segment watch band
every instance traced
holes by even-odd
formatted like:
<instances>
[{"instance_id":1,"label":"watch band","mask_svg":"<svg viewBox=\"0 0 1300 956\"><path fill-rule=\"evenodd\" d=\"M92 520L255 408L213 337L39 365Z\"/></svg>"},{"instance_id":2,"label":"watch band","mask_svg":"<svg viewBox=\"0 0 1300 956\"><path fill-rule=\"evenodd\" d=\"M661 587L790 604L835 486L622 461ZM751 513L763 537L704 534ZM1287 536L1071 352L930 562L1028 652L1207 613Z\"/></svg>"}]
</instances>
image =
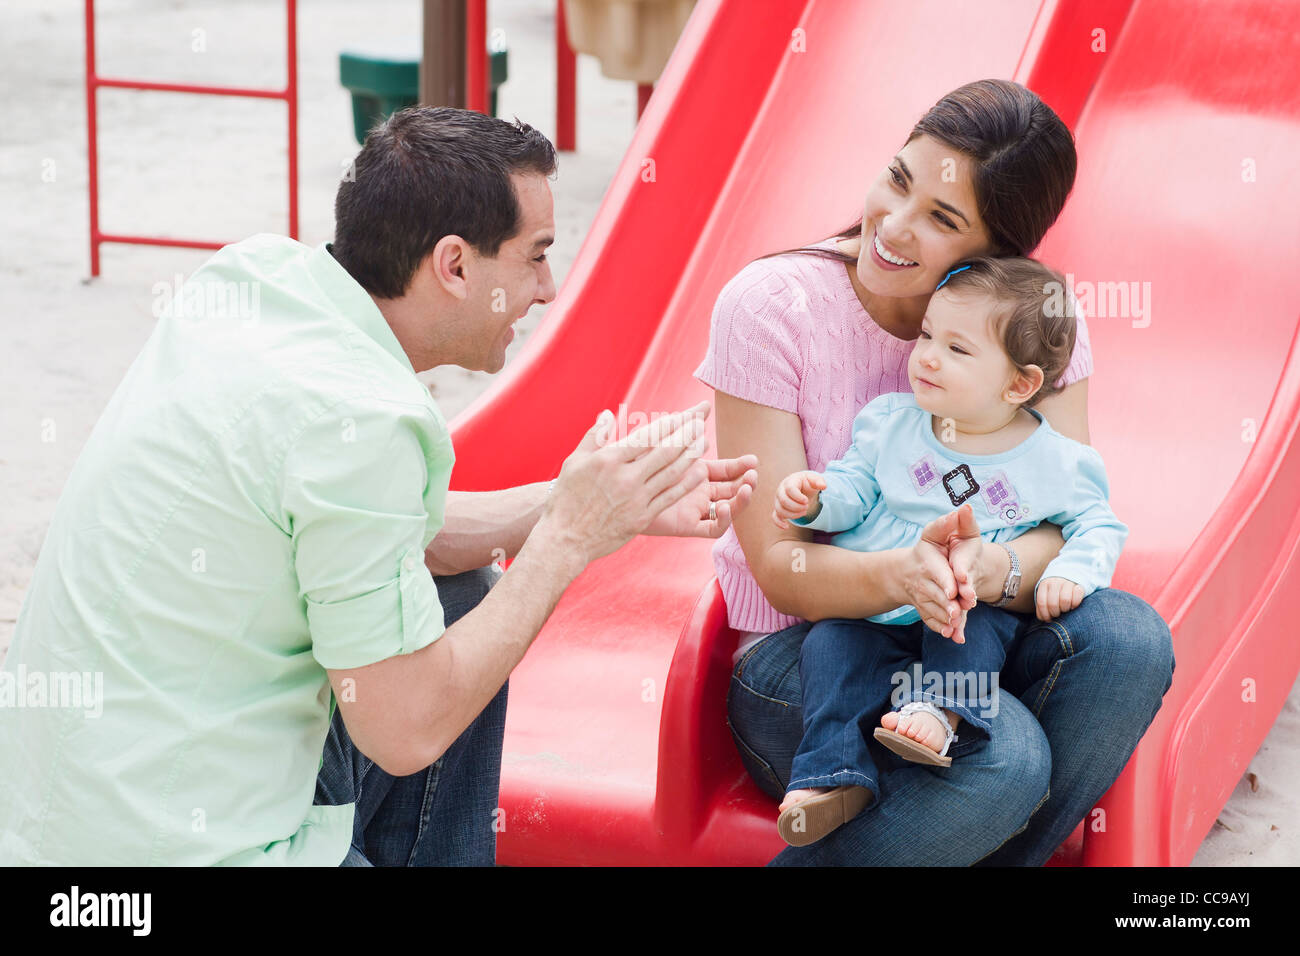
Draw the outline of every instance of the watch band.
<instances>
[{"instance_id":1,"label":"watch band","mask_svg":"<svg viewBox=\"0 0 1300 956\"><path fill-rule=\"evenodd\" d=\"M1014 599L1018 594L1021 581L1021 571L1017 554L1011 547L1004 543L998 542L1008 553L1010 560L1010 566L1007 577L1003 586L1003 593L1001 599L993 604L994 608L1004 606Z\"/></svg>"}]
</instances>

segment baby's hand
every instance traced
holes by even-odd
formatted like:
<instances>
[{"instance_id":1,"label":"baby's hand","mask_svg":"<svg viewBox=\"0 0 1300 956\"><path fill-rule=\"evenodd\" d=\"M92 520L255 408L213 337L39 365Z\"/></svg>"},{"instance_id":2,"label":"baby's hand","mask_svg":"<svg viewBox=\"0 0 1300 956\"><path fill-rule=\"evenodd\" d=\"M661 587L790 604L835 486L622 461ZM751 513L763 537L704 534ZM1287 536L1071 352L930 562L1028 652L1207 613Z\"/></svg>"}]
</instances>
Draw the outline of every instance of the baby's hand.
<instances>
[{"instance_id":1,"label":"baby's hand","mask_svg":"<svg viewBox=\"0 0 1300 956\"><path fill-rule=\"evenodd\" d=\"M783 479L778 488L772 517L777 526L787 530L790 526L789 519L803 517L818 510L819 492L826 488L826 482L820 474L814 471L798 471Z\"/></svg>"},{"instance_id":2,"label":"baby's hand","mask_svg":"<svg viewBox=\"0 0 1300 956\"><path fill-rule=\"evenodd\" d=\"M1039 620L1048 621L1079 606L1084 598L1084 588L1076 583L1060 577L1041 578L1036 590L1036 615Z\"/></svg>"}]
</instances>

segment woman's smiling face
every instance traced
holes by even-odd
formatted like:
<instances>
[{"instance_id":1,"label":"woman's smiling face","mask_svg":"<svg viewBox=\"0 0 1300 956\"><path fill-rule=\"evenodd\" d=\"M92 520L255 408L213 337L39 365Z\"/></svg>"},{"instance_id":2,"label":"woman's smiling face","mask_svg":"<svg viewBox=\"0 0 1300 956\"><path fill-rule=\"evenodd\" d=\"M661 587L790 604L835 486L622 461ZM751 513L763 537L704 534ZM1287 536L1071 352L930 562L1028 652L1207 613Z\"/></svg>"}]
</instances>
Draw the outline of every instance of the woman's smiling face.
<instances>
[{"instance_id":1,"label":"woman's smiling face","mask_svg":"<svg viewBox=\"0 0 1300 956\"><path fill-rule=\"evenodd\" d=\"M856 273L863 286L877 296L903 298L931 294L954 264L965 258L993 253L993 244L977 209L971 174L971 160L966 155L923 133L904 146L873 181L865 201L861 248Z\"/></svg>"}]
</instances>

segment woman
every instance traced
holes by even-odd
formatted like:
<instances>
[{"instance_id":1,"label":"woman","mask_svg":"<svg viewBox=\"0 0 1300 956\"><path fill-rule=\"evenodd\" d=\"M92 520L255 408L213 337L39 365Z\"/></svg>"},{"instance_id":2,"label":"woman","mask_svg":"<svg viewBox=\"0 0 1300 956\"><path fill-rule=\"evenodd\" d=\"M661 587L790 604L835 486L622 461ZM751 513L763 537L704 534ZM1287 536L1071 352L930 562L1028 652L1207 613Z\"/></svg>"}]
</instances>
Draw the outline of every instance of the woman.
<instances>
[{"instance_id":1,"label":"woman","mask_svg":"<svg viewBox=\"0 0 1300 956\"><path fill-rule=\"evenodd\" d=\"M966 85L943 98L924 116L869 189L861 222L815 247L766 256L743 269L718 296L708 354L695 376L714 388L718 454L755 453L760 463L755 501L714 548L715 563L733 627L743 632L728 699L729 724L746 767L765 793L780 799L801 734L799 649L812 621L833 617L862 618L910 603L929 627L948 636L960 629L975 600L998 603L1021 615L1017 636L1007 650L994 742L939 771L885 757L879 805L812 846L783 850L776 864L1043 864L1121 772L1172 681L1173 657L1169 627L1143 600L1116 589L1100 589L1059 617L1035 616L1035 584L1063 543L1059 529L1045 523L1006 545L983 543L976 526L953 513L931 525L915 547L867 554L829 546L827 536L774 525L769 505L782 478L796 470L819 469L848 449L855 413L879 393L910 390L905 368L931 294L957 261L979 255L1029 255L1058 216L1073 184L1077 159L1069 130L1035 94L1012 82L989 80ZM1086 326L1080 319L1075 353L1058 392L1037 406L1056 430L1087 444L1087 378L1092 366Z\"/></svg>"}]
</instances>

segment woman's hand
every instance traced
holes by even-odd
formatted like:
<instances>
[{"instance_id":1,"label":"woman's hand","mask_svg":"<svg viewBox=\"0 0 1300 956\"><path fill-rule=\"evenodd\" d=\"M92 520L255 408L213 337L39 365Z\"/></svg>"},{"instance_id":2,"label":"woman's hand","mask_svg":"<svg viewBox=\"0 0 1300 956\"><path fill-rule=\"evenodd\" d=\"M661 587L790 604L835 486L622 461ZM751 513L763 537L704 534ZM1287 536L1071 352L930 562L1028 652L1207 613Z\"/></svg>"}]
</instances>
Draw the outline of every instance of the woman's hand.
<instances>
[{"instance_id":1,"label":"woman's hand","mask_svg":"<svg viewBox=\"0 0 1300 956\"><path fill-rule=\"evenodd\" d=\"M907 555L900 570L900 584L910 604L917 608L925 625L934 631L959 643L964 643L964 628L966 609L957 600L959 594L956 577L950 564L950 547L958 529L958 512L953 512L936 519L926 526L917 544L903 552Z\"/></svg>"},{"instance_id":2,"label":"woman's hand","mask_svg":"<svg viewBox=\"0 0 1300 956\"><path fill-rule=\"evenodd\" d=\"M956 530L949 540L949 561L958 585L958 600L964 611L973 608L978 599L991 603L1001 598L1001 584L1005 581L1009 559L1002 547L987 547L969 504L964 504L954 513L957 517Z\"/></svg>"}]
</instances>

